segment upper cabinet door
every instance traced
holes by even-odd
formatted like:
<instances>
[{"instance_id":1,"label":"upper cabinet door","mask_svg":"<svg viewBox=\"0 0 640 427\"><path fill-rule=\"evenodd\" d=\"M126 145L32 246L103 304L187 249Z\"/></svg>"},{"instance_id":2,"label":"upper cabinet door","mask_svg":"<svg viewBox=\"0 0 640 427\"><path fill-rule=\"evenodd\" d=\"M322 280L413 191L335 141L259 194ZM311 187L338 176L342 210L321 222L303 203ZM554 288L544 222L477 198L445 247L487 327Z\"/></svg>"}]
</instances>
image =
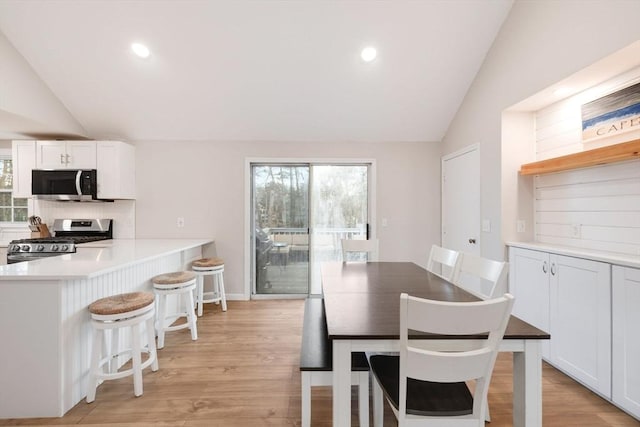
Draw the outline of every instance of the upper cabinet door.
<instances>
[{"instance_id":1,"label":"upper cabinet door","mask_svg":"<svg viewBox=\"0 0 640 427\"><path fill-rule=\"evenodd\" d=\"M24 198L32 196L32 171L36 166L36 141L12 141L12 148L13 170L13 197Z\"/></svg>"},{"instance_id":2,"label":"upper cabinet door","mask_svg":"<svg viewBox=\"0 0 640 427\"><path fill-rule=\"evenodd\" d=\"M37 141L37 147L36 168L41 169L66 169L66 141Z\"/></svg>"},{"instance_id":3,"label":"upper cabinet door","mask_svg":"<svg viewBox=\"0 0 640 427\"><path fill-rule=\"evenodd\" d=\"M67 141L66 146L66 150L67 168L72 169L96 169L97 165L97 159L96 141Z\"/></svg>"},{"instance_id":4,"label":"upper cabinet door","mask_svg":"<svg viewBox=\"0 0 640 427\"><path fill-rule=\"evenodd\" d=\"M37 141L37 155L36 164L38 169L96 169L96 145L95 141Z\"/></svg>"}]
</instances>

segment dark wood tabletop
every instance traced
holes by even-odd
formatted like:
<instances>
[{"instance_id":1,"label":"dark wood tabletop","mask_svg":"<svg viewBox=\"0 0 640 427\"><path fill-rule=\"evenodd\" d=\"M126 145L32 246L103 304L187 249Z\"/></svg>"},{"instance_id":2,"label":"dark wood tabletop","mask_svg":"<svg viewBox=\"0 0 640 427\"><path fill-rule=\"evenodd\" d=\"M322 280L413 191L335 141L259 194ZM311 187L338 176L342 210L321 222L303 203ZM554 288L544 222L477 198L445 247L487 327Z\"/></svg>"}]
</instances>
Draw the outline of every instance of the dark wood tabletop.
<instances>
[{"instance_id":1,"label":"dark wood tabletop","mask_svg":"<svg viewBox=\"0 0 640 427\"><path fill-rule=\"evenodd\" d=\"M322 264L322 281L329 339L399 339L399 308L400 294L404 292L413 296L442 301L479 301L477 297L413 263L407 262L382 262L352 263L335 262ZM549 339L549 334L511 315L504 339ZM420 334L421 338L441 339L449 337Z\"/></svg>"}]
</instances>

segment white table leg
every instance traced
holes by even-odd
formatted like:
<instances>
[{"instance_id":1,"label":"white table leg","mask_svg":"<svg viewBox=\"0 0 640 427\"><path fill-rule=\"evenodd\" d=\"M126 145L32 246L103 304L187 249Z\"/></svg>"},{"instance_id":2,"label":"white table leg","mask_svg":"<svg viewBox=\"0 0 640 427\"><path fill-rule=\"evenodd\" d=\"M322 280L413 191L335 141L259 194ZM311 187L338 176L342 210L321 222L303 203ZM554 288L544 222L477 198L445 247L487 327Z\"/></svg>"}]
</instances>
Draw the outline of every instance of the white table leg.
<instances>
[{"instance_id":1,"label":"white table leg","mask_svg":"<svg viewBox=\"0 0 640 427\"><path fill-rule=\"evenodd\" d=\"M351 343L347 340L333 340L333 426L349 427L351 420Z\"/></svg>"},{"instance_id":2,"label":"white table leg","mask_svg":"<svg viewBox=\"0 0 640 427\"><path fill-rule=\"evenodd\" d=\"M542 426L542 374L541 351L541 344L539 340L524 340L524 352L513 352L513 423L514 427L538 427Z\"/></svg>"}]
</instances>

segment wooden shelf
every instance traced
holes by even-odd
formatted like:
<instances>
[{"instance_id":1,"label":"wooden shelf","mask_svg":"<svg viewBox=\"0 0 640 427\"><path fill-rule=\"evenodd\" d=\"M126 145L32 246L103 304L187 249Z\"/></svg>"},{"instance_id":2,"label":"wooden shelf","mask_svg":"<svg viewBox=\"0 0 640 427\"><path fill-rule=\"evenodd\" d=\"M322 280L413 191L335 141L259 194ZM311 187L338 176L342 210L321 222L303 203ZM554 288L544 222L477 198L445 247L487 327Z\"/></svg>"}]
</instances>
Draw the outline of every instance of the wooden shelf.
<instances>
[{"instance_id":1,"label":"wooden shelf","mask_svg":"<svg viewBox=\"0 0 640 427\"><path fill-rule=\"evenodd\" d=\"M522 175L532 175L549 173L605 164L640 158L640 138L632 141L599 148L568 155L531 163L521 165L519 173Z\"/></svg>"}]
</instances>

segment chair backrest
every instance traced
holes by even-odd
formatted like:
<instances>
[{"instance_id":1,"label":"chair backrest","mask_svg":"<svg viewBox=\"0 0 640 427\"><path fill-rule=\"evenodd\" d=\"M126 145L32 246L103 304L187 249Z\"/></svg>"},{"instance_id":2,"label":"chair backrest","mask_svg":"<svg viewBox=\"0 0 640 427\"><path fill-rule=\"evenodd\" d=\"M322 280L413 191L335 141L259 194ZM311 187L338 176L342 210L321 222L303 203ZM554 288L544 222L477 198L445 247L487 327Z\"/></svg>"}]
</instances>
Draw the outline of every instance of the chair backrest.
<instances>
[{"instance_id":1,"label":"chair backrest","mask_svg":"<svg viewBox=\"0 0 640 427\"><path fill-rule=\"evenodd\" d=\"M367 253L367 261L377 261L378 257L378 250L379 244L378 239L363 240L347 239L341 239L342 255L342 259L345 263L348 259L348 253L358 252L359 253Z\"/></svg>"},{"instance_id":2,"label":"chair backrest","mask_svg":"<svg viewBox=\"0 0 640 427\"><path fill-rule=\"evenodd\" d=\"M483 299L494 298L507 292L507 277L509 268L507 262L497 261L485 258L469 253L461 253L461 258L458 271L455 278L452 281L458 286ZM470 276L480 279L486 283L480 283L480 288L472 288L465 282L465 278Z\"/></svg>"},{"instance_id":3,"label":"chair backrest","mask_svg":"<svg viewBox=\"0 0 640 427\"><path fill-rule=\"evenodd\" d=\"M454 281L458 271L460 257L458 252L450 249L444 248L434 244L431 249L427 265L427 270L449 281Z\"/></svg>"},{"instance_id":4,"label":"chair backrest","mask_svg":"<svg viewBox=\"0 0 640 427\"><path fill-rule=\"evenodd\" d=\"M484 425L488 389L500 342L503 337L512 309L514 298L509 293L492 300L472 302L449 302L428 300L410 296L404 293L400 296L400 360L398 424L403 426L407 417L406 410L407 377L423 381L450 383L475 380L473 411L469 418L481 420ZM472 335L489 333L487 338L474 341L475 345L470 348L460 349L453 339L450 346L441 341L436 349L429 349L429 340L409 340L409 330L448 335Z\"/></svg>"}]
</instances>

